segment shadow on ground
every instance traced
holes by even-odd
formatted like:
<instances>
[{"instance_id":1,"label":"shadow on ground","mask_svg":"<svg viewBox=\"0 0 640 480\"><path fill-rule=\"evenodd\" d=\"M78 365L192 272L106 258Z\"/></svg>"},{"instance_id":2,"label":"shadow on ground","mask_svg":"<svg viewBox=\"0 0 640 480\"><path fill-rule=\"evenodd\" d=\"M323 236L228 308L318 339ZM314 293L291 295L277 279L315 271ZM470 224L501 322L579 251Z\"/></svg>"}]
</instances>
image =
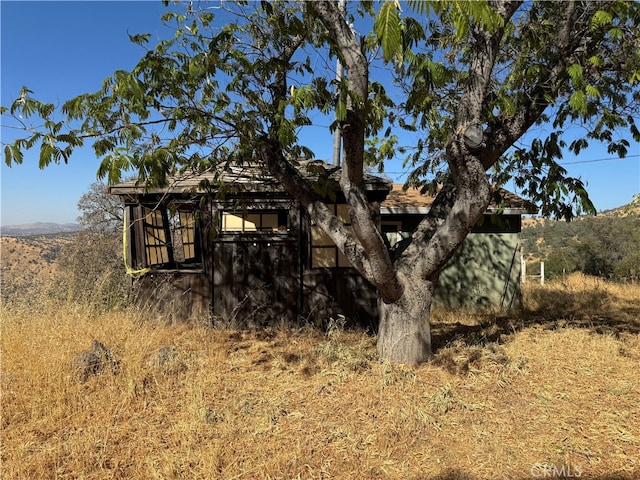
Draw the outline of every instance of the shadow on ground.
<instances>
[{"instance_id":1,"label":"shadow on ground","mask_svg":"<svg viewBox=\"0 0 640 480\"><path fill-rule=\"evenodd\" d=\"M470 325L458 322L448 323L432 323L432 344L434 352L455 342L461 342L468 345L482 345L495 342L501 343L510 335L528 327L539 327L550 330L570 327L587 329L595 333L616 336L623 334L640 334L640 300L624 299L617 297L606 291L587 292L581 291L551 291L540 289L531 292L527 307L521 310L501 313L488 313L474 316L481 319L479 324Z\"/></svg>"},{"instance_id":2,"label":"shadow on ground","mask_svg":"<svg viewBox=\"0 0 640 480\"><path fill-rule=\"evenodd\" d=\"M485 480L480 477L475 476L458 469L450 469L434 477L418 476L413 477L413 480ZM599 476L587 476L583 477L592 480L628 480L637 479L638 477L636 473L625 474L607 474ZM532 480L538 478L548 478L565 479L578 477L582 476L570 472L566 475L545 475L544 472L532 469L532 476L522 477L522 480Z\"/></svg>"}]
</instances>

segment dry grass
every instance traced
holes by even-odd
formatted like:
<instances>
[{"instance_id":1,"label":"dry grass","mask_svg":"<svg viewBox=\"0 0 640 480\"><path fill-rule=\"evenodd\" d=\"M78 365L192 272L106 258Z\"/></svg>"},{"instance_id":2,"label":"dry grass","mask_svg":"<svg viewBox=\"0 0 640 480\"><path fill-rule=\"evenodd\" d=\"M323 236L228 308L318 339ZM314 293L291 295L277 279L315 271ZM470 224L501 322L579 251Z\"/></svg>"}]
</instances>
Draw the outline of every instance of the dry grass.
<instances>
[{"instance_id":1,"label":"dry grass","mask_svg":"<svg viewBox=\"0 0 640 480\"><path fill-rule=\"evenodd\" d=\"M2 305L2 451L2 479L147 479L274 478L523 479L561 474L592 479L635 479L640 478L639 288L586 283L583 278L527 292L527 312L510 319L461 312L438 316L448 325L437 325L434 332L442 345L433 362L419 367L393 366L376 361L374 339L361 333L336 330L327 335L312 330L251 332L212 330L202 326L162 326L132 313L89 314L81 308L57 307L36 312L18 305ZM104 374L81 384L74 377L71 361L96 338L104 343L122 362L119 375ZM158 352L169 345L176 354L165 364L156 361ZM461 334L466 323L470 336Z\"/></svg>"},{"instance_id":2,"label":"dry grass","mask_svg":"<svg viewBox=\"0 0 640 480\"><path fill-rule=\"evenodd\" d=\"M59 266L55 261L58 252L63 246L73 242L73 235L43 235L39 236L19 237L0 237L0 279L2 286L2 297L6 298L11 295L22 295L33 289L34 285L41 287L53 279L59 270Z\"/></svg>"}]
</instances>

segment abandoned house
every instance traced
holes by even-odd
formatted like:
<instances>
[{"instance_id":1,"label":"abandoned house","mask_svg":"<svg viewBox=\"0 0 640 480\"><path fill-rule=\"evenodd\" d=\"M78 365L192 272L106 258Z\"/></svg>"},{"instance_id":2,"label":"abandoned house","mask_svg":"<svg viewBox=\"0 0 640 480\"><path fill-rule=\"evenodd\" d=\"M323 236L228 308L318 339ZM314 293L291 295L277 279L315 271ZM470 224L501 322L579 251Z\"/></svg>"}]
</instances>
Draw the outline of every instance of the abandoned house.
<instances>
[{"instance_id":1,"label":"abandoned house","mask_svg":"<svg viewBox=\"0 0 640 480\"><path fill-rule=\"evenodd\" d=\"M252 169L234 167L216 177L218 187L213 185L214 173L202 173L174 178L166 188L146 188L132 180L112 186L109 192L121 197L125 207L124 246L127 270L132 277L132 300L138 305L153 309L164 319L171 322L199 318L213 319L214 323L231 326L263 326L267 324L311 323L321 325L340 314L355 323L377 329L377 303L375 290L348 262L344 256L319 227L313 224L306 211L271 177ZM521 198L506 194L507 206L499 210L492 206L470 235L457 255L441 274L436 302L452 306L469 304L515 306L520 303L518 246L521 214L526 213ZM403 191L401 187L381 177L365 175L368 200L380 210L381 227L391 244L408 235L428 210L430 199L414 190ZM348 225L349 217L345 201L336 182L340 172L322 161L305 162L306 175L317 177L319 170L328 182L327 199L339 219Z\"/></svg>"}]
</instances>

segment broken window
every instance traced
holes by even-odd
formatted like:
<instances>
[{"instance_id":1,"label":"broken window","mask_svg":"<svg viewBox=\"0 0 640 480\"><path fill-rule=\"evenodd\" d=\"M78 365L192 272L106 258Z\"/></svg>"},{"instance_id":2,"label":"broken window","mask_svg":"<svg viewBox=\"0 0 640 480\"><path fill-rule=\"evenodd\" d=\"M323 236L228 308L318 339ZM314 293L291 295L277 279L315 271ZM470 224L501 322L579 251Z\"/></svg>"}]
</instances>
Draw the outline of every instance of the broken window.
<instances>
[{"instance_id":1,"label":"broken window","mask_svg":"<svg viewBox=\"0 0 640 480\"><path fill-rule=\"evenodd\" d=\"M185 210L179 210L170 215L169 219L174 258L175 262L182 263L187 262L191 262L197 259L196 250L196 228L195 215L193 211Z\"/></svg>"},{"instance_id":2,"label":"broken window","mask_svg":"<svg viewBox=\"0 0 640 480\"><path fill-rule=\"evenodd\" d=\"M312 222L311 227L311 268L320 268L351 267L351 265L345 256L320 226ZM343 204L329 204L328 207L348 229L352 229L351 225L347 205Z\"/></svg>"},{"instance_id":3,"label":"broken window","mask_svg":"<svg viewBox=\"0 0 640 480\"><path fill-rule=\"evenodd\" d=\"M144 245L146 265L150 267L178 268L183 266L187 267L200 262L199 244L196 229L196 219L195 212L188 206L171 206L171 208L150 207L142 207L143 219Z\"/></svg>"}]
</instances>

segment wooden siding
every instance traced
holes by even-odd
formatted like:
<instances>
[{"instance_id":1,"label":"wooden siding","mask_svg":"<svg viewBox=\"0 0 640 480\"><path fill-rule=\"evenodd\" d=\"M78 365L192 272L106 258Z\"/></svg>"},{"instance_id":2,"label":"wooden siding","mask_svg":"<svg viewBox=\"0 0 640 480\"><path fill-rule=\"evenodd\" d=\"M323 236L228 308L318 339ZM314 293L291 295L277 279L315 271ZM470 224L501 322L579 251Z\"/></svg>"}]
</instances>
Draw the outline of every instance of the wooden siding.
<instances>
[{"instance_id":1,"label":"wooden siding","mask_svg":"<svg viewBox=\"0 0 640 480\"><path fill-rule=\"evenodd\" d=\"M293 200L281 192L263 192L259 195L244 195L224 200L176 195L168 200L198 208L196 235L192 243L200 256L197 262L188 263L173 262L169 265L148 265L144 236L144 205L160 202L161 198L155 195L128 196L128 208L130 224L127 234L127 260L133 269L151 267L151 272L133 281L132 300L164 323L203 319L214 324L236 328L257 328L269 325L298 325L307 323L322 326L343 314L349 325L357 325L376 330L378 321L377 296L375 289L351 267L313 268L311 237L312 227L307 213ZM513 307L520 305L519 268L517 254L520 226L520 215L485 215L483 222L477 225L458 253L441 274L439 287L434 298L435 304L450 306L471 305ZM220 230L224 211L252 219L253 212L278 212L278 228L261 230L225 232ZM393 225L398 233L407 234L414 229L422 218L422 214L387 214L379 216L383 225ZM282 225L284 211L287 225Z\"/></svg>"},{"instance_id":2,"label":"wooden siding","mask_svg":"<svg viewBox=\"0 0 640 480\"><path fill-rule=\"evenodd\" d=\"M214 322L235 328L261 327L271 324L290 324L296 321L299 310L298 300L299 296L298 265L299 252L296 236L282 235L268 235L226 234L213 242L213 308Z\"/></svg>"},{"instance_id":3,"label":"wooden siding","mask_svg":"<svg viewBox=\"0 0 640 480\"><path fill-rule=\"evenodd\" d=\"M146 312L148 318L164 323L169 324L188 322L208 322L210 317L210 283L207 276L201 273L192 273L172 272L170 273L158 273L148 274L133 280L131 294L132 303Z\"/></svg>"},{"instance_id":4,"label":"wooden siding","mask_svg":"<svg viewBox=\"0 0 640 480\"><path fill-rule=\"evenodd\" d=\"M317 269L305 271L303 275L303 311L302 315L305 322L324 328L331 319L337 320L343 314L349 326L359 326L375 331L378 323L377 294L373 286L352 268L342 268L338 269Z\"/></svg>"}]
</instances>

